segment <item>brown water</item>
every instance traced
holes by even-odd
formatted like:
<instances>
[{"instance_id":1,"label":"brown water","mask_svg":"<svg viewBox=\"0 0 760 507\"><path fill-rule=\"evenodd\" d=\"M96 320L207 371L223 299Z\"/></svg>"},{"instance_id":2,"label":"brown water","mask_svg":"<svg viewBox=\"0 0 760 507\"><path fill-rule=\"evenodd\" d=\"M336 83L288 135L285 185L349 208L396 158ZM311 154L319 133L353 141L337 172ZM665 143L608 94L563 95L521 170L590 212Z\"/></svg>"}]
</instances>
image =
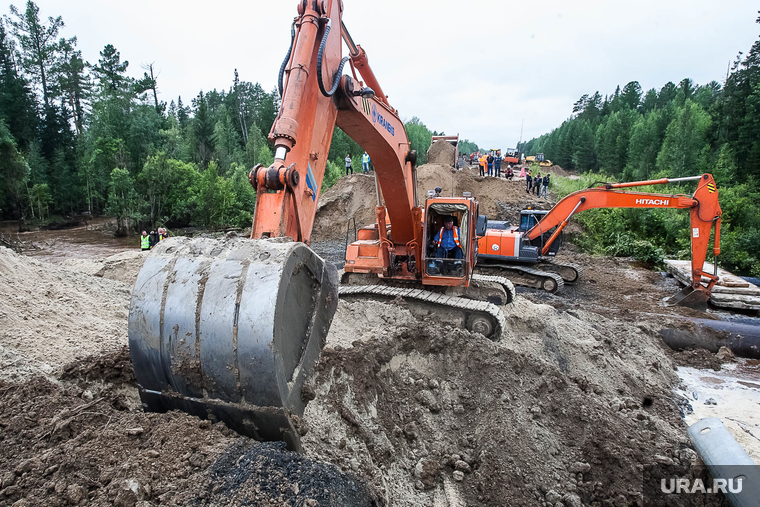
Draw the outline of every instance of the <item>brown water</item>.
<instances>
[{"instance_id":1,"label":"brown water","mask_svg":"<svg viewBox=\"0 0 760 507\"><path fill-rule=\"evenodd\" d=\"M0 222L0 233L7 239L19 240L25 244L23 254L55 263L60 263L67 259L101 259L129 249L139 249L140 241L138 236L132 236L124 238L114 237L115 221L111 218L96 218L88 222L86 226L62 230L45 230L22 233L18 233L18 222Z\"/></svg>"}]
</instances>

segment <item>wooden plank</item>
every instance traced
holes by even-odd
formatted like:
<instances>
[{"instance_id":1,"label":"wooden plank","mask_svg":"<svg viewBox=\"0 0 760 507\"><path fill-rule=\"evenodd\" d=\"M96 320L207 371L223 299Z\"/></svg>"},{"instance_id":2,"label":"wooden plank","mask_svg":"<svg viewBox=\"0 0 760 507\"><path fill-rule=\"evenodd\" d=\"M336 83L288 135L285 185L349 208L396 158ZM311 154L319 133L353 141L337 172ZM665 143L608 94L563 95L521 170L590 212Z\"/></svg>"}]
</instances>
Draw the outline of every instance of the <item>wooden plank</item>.
<instances>
[{"instance_id":1,"label":"wooden plank","mask_svg":"<svg viewBox=\"0 0 760 507\"><path fill-rule=\"evenodd\" d=\"M760 310L760 287L750 283L725 270L719 268L718 273L720 280L713 290L710 301L714 305L720 307L753 310ZM667 260L665 262L669 273L675 277L679 282L685 285L691 285L691 261ZM705 263L704 270L708 272L714 272L713 264ZM703 278L703 282L707 284L707 279Z\"/></svg>"}]
</instances>

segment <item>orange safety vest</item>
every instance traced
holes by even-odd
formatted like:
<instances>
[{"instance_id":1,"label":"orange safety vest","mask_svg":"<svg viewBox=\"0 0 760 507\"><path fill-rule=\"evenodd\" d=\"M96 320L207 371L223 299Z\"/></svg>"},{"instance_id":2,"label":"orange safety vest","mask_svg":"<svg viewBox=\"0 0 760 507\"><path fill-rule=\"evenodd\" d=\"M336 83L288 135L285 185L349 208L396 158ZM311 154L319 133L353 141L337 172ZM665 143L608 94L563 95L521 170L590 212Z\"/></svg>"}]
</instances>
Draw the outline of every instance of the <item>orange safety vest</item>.
<instances>
[{"instance_id":1,"label":"orange safety vest","mask_svg":"<svg viewBox=\"0 0 760 507\"><path fill-rule=\"evenodd\" d=\"M457 227L453 227L453 238L456 245L461 248L461 246L458 235L458 229ZM445 229L445 227L443 227L440 232L439 235L438 247L440 248L442 243L443 233Z\"/></svg>"}]
</instances>

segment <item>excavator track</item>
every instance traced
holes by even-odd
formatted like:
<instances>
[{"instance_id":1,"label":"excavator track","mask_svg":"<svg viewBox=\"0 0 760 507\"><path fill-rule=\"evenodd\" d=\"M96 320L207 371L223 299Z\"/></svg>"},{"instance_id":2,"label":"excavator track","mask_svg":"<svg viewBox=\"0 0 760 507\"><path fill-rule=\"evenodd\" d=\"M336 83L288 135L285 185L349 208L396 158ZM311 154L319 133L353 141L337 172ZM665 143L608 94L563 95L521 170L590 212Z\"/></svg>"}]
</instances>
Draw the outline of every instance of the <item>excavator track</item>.
<instances>
[{"instance_id":1,"label":"excavator track","mask_svg":"<svg viewBox=\"0 0 760 507\"><path fill-rule=\"evenodd\" d=\"M536 267L540 270L555 273L561 276L565 284L571 285L577 282L582 275L583 270L581 266L571 263L565 263L559 262L553 259L545 259L537 264Z\"/></svg>"},{"instance_id":2,"label":"excavator track","mask_svg":"<svg viewBox=\"0 0 760 507\"><path fill-rule=\"evenodd\" d=\"M136 281L131 300L128 329L130 353L143 407L146 411L161 412L178 409L211 421L222 421L237 432L262 440L285 440L290 450L300 450L301 418L305 407L301 390L316 364L337 306L338 271L303 244L281 240L227 239L223 240L176 238L160 242L148 255Z\"/></svg>"},{"instance_id":3,"label":"excavator track","mask_svg":"<svg viewBox=\"0 0 760 507\"><path fill-rule=\"evenodd\" d=\"M461 316L462 327L481 334L494 341L498 340L506 326L506 320L499 307L492 303L443 294L420 289L378 285L340 285L338 294L341 298L366 296L379 297L385 299L403 298L409 303L433 307L442 314L444 310L457 310Z\"/></svg>"},{"instance_id":4,"label":"excavator track","mask_svg":"<svg viewBox=\"0 0 760 507\"><path fill-rule=\"evenodd\" d=\"M505 274L512 284L533 288L540 289L550 293L555 293L562 289L564 282L563 278L558 274L539 270L519 264L491 263L479 263L476 269L482 274L485 271L496 271Z\"/></svg>"},{"instance_id":5,"label":"excavator track","mask_svg":"<svg viewBox=\"0 0 760 507\"><path fill-rule=\"evenodd\" d=\"M516 291L513 283L508 279L504 277L498 276L478 274L472 274L472 281L479 282L494 283L500 285L504 290L507 296L505 304L509 304L513 303L516 296Z\"/></svg>"}]
</instances>

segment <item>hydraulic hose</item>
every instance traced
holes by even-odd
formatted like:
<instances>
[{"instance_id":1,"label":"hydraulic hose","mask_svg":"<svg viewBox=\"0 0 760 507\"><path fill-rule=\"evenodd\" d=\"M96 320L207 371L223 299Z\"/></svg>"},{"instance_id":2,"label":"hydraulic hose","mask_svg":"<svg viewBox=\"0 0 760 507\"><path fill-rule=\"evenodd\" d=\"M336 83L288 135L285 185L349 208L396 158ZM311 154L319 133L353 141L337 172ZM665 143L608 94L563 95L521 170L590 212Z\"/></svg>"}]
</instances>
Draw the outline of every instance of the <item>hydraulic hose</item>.
<instances>
[{"instance_id":1,"label":"hydraulic hose","mask_svg":"<svg viewBox=\"0 0 760 507\"><path fill-rule=\"evenodd\" d=\"M331 89L327 91L323 83L322 70L324 51L331 28L331 21L328 17L323 37L319 47L317 62L317 78L319 87L322 94L327 97L333 96L337 89L343 72L343 68L350 58L344 57L341 61L337 71L334 76Z\"/></svg>"},{"instance_id":2,"label":"hydraulic hose","mask_svg":"<svg viewBox=\"0 0 760 507\"><path fill-rule=\"evenodd\" d=\"M283 79L286 66L291 57L296 33L295 28L295 20L291 27L291 43L286 56L280 68L278 78L278 86L279 90L280 98L282 98L284 89L283 83Z\"/></svg>"}]
</instances>

